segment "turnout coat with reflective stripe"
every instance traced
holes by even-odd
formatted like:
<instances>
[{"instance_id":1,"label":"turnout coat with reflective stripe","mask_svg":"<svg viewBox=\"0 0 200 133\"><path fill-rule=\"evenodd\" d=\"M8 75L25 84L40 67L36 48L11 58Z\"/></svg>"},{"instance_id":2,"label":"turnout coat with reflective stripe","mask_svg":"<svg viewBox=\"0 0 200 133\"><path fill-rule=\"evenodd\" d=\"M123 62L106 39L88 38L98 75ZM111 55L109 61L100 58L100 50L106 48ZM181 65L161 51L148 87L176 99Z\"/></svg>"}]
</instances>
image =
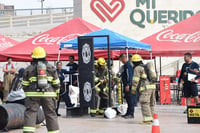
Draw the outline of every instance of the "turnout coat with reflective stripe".
<instances>
[{"instance_id":1,"label":"turnout coat with reflective stripe","mask_svg":"<svg viewBox=\"0 0 200 133\"><path fill-rule=\"evenodd\" d=\"M139 91L139 92L149 89L155 89L155 84L150 83L148 80L147 75L143 66L139 65L134 68L134 73L132 85L132 92L134 93L136 90L137 88Z\"/></svg>"},{"instance_id":2,"label":"turnout coat with reflective stripe","mask_svg":"<svg viewBox=\"0 0 200 133\"><path fill-rule=\"evenodd\" d=\"M27 67L23 75L23 79L22 83L24 91L27 97L56 97L59 92L60 82L55 68L51 65L47 63L46 62L47 68L47 77L49 85L45 92L38 92L37 89L37 65L36 63Z\"/></svg>"}]
</instances>

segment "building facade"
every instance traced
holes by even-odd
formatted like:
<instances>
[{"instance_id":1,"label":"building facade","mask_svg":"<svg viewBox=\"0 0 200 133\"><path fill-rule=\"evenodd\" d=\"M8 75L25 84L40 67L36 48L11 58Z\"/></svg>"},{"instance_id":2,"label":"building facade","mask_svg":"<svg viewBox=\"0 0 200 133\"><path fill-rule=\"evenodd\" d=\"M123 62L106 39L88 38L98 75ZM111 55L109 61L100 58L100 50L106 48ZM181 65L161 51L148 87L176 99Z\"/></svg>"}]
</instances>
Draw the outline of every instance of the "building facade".
<instances>
[{"instance_id":1,"label":"building facade","mask_svg":"<svg viewBox=\"0 0 200 133\"><path fill-rule=\"evenodd\" d=\"M5 5L0 3L0 16L6 16L4 15L9 16L15 15L14 14L14 5Z\"/></svg>"},{"instance_id":2,"label":"building facade","mask_svg":"<svg viewBox=\"0 0 200 133\"><path fill-rule=\"evenodd\" d=\"M96 25L102 28L107 28L115 31L135 39L140 40L157 32L169 26L179 22L199 12L200 10L199 6L200 2L199 0L141 0L74 0L74 13L75 17L80 17L87 21Z\"/></svg>"}]
</instances>

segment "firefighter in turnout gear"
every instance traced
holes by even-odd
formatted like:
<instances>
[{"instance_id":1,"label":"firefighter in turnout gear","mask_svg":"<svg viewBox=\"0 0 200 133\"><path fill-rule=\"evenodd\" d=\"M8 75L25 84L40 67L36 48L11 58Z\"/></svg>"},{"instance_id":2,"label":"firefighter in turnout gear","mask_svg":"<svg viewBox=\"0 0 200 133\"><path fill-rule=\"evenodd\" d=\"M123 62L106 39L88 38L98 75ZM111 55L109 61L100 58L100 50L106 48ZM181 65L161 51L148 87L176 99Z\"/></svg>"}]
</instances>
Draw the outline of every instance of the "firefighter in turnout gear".
<instances>
[{"instance_id":1,"label":"firefighter in turnout gear","mask_svg":"<svg viewBox=\"0 0 200 133\"><path fill-rule=\"evenodd\" d=\"M143 64L141 55L136 54L132 56L132 61L135 67L134 68L134 72L132 89L132 93L135 94L136 90L138 90L140 94L139 100L141 105L141 109L143 117L143 121L139 123L142 124L151 124L151 123L153 119L154 110L155 100L155 91L156 87L154 83L153 84L153 79L155 80L155 78L156 78L154 73L150 73L147 69L147 67ZM152 74L154 78L149 78L152 77Z\"/></svg>"},{"instance_id":2,"label":"firefighter in turnout gear","mask_svg":"<svg viewBox=\"0 0 200 133\"><path fill-rule=\"evenodd\" d=\"M96 114L104 114L104 109L107 108L108 104L109 97L108 92L109 92L108 85L108 71L106 67L106 62L104 58L100 58L97 60L97 64L95 68L94 81L95 81L95 108L91 109L90 112L91 116L94 117L95 117Z\"/></svg>"},{"instance_id":3,"label":"firefighter in turnout gear","mask_svg":"<svg viewBox=\"0 0 200 133\"><path fill-rule=\"evenodd\" d=\"M36 116L39 109L41 105L43 109L45 114L46 121L48 132L49 133L59 133L59 129L56 112L55 113L56 105L56 98L58 97L59 93L60 82L55 68L47 62L45 58L46 56L46 51L41 47L36 47L33 51L32 56L31 56L33 60L30 66L27 67L23 75L23 79L22 83L24 91L26 95L25 103L26 109L24 115L24 123L23 132L26 133L34 133L35 131Z\"/></svg>"}]
</instances>

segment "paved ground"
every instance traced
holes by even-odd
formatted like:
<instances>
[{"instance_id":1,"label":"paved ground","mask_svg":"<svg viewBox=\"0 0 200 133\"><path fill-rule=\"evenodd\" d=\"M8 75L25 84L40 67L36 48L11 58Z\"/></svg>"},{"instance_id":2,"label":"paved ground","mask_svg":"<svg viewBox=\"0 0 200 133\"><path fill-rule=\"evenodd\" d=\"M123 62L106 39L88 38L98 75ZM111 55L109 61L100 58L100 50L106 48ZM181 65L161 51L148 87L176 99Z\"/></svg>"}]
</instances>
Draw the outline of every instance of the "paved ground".
<instances>
[{"instance_id":1,"label":"paved ground","mask_svg":"<svg viewBox=\"0 0 200 133\"><path fill-rule=\"evenodd\" d=\"M151 130L152 126L150 125L141 125L137 124L142 120L141 112L140 111L140 107L136 108L135 118L127 120L118 116L117 118L113 119L105 119L101 117L93 118L88 117L90 116L86 116L79 118L65 118L65 112L64 108L59 110L63 116L59 118L60 129L61 133L113 133L151 133ZM172 105L157 105L156 107L156 111L159 115L159 119L160 123L161 133L196 133L200 131L200 125L196 124L187 124L187 118L185 114L183 114L184 107ZM41 128L37 129L37 133L47 133L46 129L43 125ZM20 130L14 130L8 131L11 133L20 133L22 132L21 128Z\"/></svg>"}]
</instances>

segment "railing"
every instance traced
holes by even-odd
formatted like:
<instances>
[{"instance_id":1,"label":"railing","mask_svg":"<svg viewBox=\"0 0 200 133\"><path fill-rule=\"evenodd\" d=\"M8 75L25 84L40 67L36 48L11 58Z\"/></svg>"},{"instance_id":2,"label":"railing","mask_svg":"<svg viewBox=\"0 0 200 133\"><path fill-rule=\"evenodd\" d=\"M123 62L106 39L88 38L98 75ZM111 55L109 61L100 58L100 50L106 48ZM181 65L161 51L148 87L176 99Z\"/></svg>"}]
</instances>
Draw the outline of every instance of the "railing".
<instances>
[{"instance_id":1,"label":"railing","mask_svg":"<svg viewBox=\"0 0 200 133\"><path fill-rule=\"evenodd\" d=\"M67 11L69 12L61 13L52 13L40 15L23 16L8 16L0 17L0 28L6 28L23 27L29 27L39 25L50 24L59 23L63 23L73 18L73 11Z\"/></svg>"},{"instance_id":2,"label":"railing","mask_svg":"<svg viewBox=\"0 0 200 133\"><path fill-rule=\"evenodd\" d=\"M38 15L48 14L57 13L64 13L73 12L73 7L61 7L59 8L41 8L25 9L8 9L0 10L0 16L23 16Z\"/></svg>"}]
</instances>

